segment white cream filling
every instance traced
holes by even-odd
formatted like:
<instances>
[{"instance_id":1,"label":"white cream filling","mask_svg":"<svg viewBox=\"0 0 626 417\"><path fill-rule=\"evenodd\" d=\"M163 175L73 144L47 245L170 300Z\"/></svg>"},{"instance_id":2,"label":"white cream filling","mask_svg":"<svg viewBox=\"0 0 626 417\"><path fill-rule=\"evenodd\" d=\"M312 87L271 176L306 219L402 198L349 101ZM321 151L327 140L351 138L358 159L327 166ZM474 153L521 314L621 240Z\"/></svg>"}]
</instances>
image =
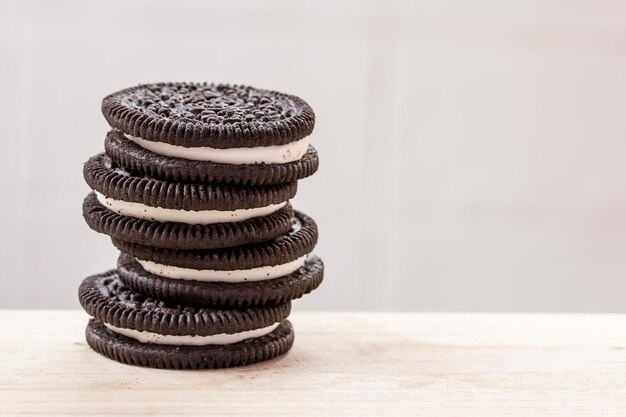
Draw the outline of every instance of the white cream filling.
<instances>
[{"instance_id":1,"label":"white cream filling","mask_svg":"<svg viewBox=\"0 0 626 417\"><path fill-rule=\"evenodd\" d=\"M192 280L208 282L224 282L231 283L257 281L267 280L287 275L301 268L306 262L307 254L295 260L284 264L269 266L265 266L251 269L237 270L209 270L205 269L201 270L166 265L144 260L136 259L145 270L153 274L172 279Z\"/></svg>"},{"instance_id":2,"label":"white cream filling","mask_svg":"<svg viewBox=\"0 0 626 417\"><path fill-rule=\"evenodd\" d=\"M191 224L207 224L243 221L251 218L269 215L285 206L287 202L278 203L262 207L246 209L238 209L230 211L210 210L202 210L198 211L190 210L181 210L147 206L143 204L134 202L128 202L111 198L104 195L97 191L95 191L98 201L107 208L121 215L162 222L177 222Z\"/></svg>"},{"instance_id":3,"label":"white cream filling","mask_svg":"<svg viewBox=\"0 0 626 417\"><path fill-rule=\"evenodd\" d=\"M104 325L113 332L132 338L142 343L148 343L174 345L201 346L204 345L223 345L236 343L247 339L260 337L268 334L278 327L278 322L270 326L262 328L231 334L222 333L208 336L186 335L181 336L173 335L163 335L156 333L116 327L104 322Z\"/></svg>"},{"instance_id":4,"label":"white cream filling","mask_svg":"<svg viewBox=\"0 0 626 417\"><path fill-rule=\"evenodd\" d=\"M185 147L162 142L150 141L142 138L124 134L127 138L143 148L155 153L167 156L200 161L209 161L219 163L238 165L247 164L279 164L291 162L301 159L308 150L309 142L308 137L283 145L275 145L244 148L228 148L224 149L208 147Z\"/></svg>"}]
</instances>

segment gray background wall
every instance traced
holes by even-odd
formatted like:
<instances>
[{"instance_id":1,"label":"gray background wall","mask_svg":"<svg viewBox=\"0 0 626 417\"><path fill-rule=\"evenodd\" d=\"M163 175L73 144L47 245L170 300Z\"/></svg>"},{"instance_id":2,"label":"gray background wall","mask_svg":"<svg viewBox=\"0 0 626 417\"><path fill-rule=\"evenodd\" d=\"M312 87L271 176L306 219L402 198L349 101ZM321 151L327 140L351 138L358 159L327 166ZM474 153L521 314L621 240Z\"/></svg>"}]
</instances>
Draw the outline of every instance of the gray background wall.
<instances>
[{"instance_id":1,"label":"gray background wall","mask_svg":"<svg viewBox=\"0 0 626 417\"><path fill-rule=\"evenodd\" d=\"M295 205L317 218L321 232L318 251L327 263L326 281L320 290L298 302L297 309L537 311L626 311L626 123L626 3L602 1L265 1L0 1L0 125L2 130L0 227L1 307L77 307L76 289L83 276L114 266L116 254L108 239L89 230L81 218L81 200L88 190L82 179L82 161L101 150L107 126L99 111L100 101L105 94L137 83L164 80L213 80L254 85L301 95L315 108L318 120L312 140L322 154L320 173L301 183Z\"/></svg>"}]
</instances>

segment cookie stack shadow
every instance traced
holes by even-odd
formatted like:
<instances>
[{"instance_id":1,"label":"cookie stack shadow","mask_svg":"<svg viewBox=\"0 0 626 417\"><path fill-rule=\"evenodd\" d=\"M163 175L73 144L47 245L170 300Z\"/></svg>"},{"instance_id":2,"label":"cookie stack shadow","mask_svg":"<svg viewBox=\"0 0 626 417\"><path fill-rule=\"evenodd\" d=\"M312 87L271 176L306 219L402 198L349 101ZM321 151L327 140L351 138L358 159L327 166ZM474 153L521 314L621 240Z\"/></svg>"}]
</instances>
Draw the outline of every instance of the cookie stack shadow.
<instances>
[{"instance_id":1,"label":"cookie stack shadow","mask_svg":"<svg viewBox=\"0 0 626 417\"><path fill-rule=\"evenodd\" d=\"M116 268L84 279L79 289L79 301L91 317L86 332L87 343L96 351L112 359L129 364L161 368L198 369L246 365L276 357L292 348L295 333L288 319L292 301L317 288L323 280L323 263L313 252L319 233L313 219L292 207L289 201L297 192L297 181L313 174L318 168L317 151L307 143L314 124L314 113L306 103L295 96L243 86L199 83L162 83L136 86L110 95L103 100L102 111L112 129L105 138L105 152L90 158L84 165L84 178L92 190L83 202L83 215L91 229L109 236L120 253Z\"/></svg>"}]
</instances>

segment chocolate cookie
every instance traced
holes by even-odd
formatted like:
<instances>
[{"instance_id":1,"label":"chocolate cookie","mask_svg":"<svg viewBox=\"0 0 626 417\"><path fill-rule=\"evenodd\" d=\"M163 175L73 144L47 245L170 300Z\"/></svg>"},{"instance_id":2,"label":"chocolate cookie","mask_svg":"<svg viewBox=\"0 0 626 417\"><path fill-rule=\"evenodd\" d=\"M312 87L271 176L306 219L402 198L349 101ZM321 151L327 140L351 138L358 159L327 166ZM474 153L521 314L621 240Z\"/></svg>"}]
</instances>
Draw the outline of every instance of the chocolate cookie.
<instances>
[{"instance_id":1,"label":"chocolate cookie","mask_svg":"<svg viewBox=\"0 0 626 417\"><path fill-rule=\"evenodd\" d=\"M209 147L221 149L228 148L255 147L286 144L304 138L312 132L315 119L312 109L301 98L277 92L237 85L197 83L157 83L136 86L119 91L104 98L102 104L102 113L111 126L131 135L150 141L162 142L185 147Z\"/></svg>"},{"instance_id":2,"label":"chocolate cookie","mask_svg":"<svg viewBox=\"0 0 626 417\"><path fill-rule=\"evenodd\" d=\"M209 182L230 184L261 185L293 182L311 175L317 170L319 163L317 151L311 145L301 158L291 162L281 163L232 164L198 160L194 160L158 154L142 147L128 138L120 131L114 129L108 133L104 143L106 152L116 164L131 172L169 181L194 182Z\"/></svg>"},{"instance_id":3,"label":"chocolate cookie","mask_svg":"<svg viewBox=\"0 0 626 417\"><path fill-rule=\"evenodd\" d=\"M283 204L295 195L297 190L297 182L252 187L225 185L206 183L190 183L170 182L131 173L115 165L109 156L98 154L87 161L84 166L83 173L87 184L94 190L110 199L164 209L191 211L213 210L222 211L228 211L271 207L273 205Z\"/></svg>"},{"instance_id":4,"label":"chocolate cookie","mask_svg":"<svg viewBox=\"0 0 626 417\"><path fill-rule=\"evenodd\" d=\"M293 342L292 328L285 319L290 311L290 303L234 309L222 309L214 307L198 307L178 304L151 298L128 288L120 281L115 270L85 278L79 289L79 301L88 314L94 317L87 329L87 341L93 349L109 357L126 363L167 368L200 368L244 365L267 359L286 352Z\"/></svg>"},{"instance_id":5,"label":"chocolate cookie","mask_svg":"<svg viewBox=\"0 0 626 417\"><path fill-rule=\"evenodd\" d=\"M226 309L183 305L152 298L144 294L135 292L120 281L116 269L104 273L91 276L83 280L79 288L79 300L86 312L98 320L115 327L172 336L207 336L225 333L232 334L267 327L283 320L290 314L290 303L268 306L262 306L237 309Z\"/></svg>"},{"instance_id":6,"label":"chocolate cookie","mask_svg":"<svg viewBox=\"0 0 626 417\"><path fill-rule=\"evenodd\" d=\"M282 321L276 329L264 336L226 345L184 346L144 343L114 332L105 327L103 323L93 319L89 321L86 331L86 340L90 347L97 352L109 358L126 364L156 368L177 369L210 369L243 366L271 359L284 354L292 347L294 340L294 333L291 323L287 320Z\"/></svg>"},{"instance_id":7,"label":"chocolate cookie","mask_svg":"<svg viewBox=\"0 0 626 417\"><path fill-rule=\"evenodd\" d=\"M102 205L93 191L85 199L83 203L83 215L88 225L95 231L106 234L119 240L157 247L177 249L207 249L229 247L248 244L270 240L288 232L291 227L294 212L290 204L266 216L256 217L237 222L232 222L209 224L190 224L178 222L162 222L121 215Z\"/></svg>"},{"instance_id":8,"label":"chocolate cookie","mask_svg":"<svg viewBox=\"0 0 626 417\"><path fill-rule=\"evenodd\" d=\"M312 251L317 241L317 227L313 219L296 210L290 232L271 241L229 248L202 250L181 250L151 247L112 238L113 243L118 249L131 255L137 259L154 263L154 267L180 268L185 269L226 271L245 270L270 266L289 264L303 258Z\"/></svg>"},{"instance_id":9,"label":"chocolate cookie","mask_svg":"<svg viewBox=\"0 0 626 417\"><path fill-rule=\"evenodd\" d=\"M319 286L323 279L323 264L320 258L313 256L308 257L302 266L293 272L274 278L249 281L245 277L235 282L213 281L206 281L194 279L173 279L154 274L147 271L131 256L125 253L121 253L118 259L118 273L122 281L134 290L147 294L154 298L198 305L221 305L238 307L243 306L270 304L280 304L300 297L310 292Z\"/></svg>"}]
</instances>

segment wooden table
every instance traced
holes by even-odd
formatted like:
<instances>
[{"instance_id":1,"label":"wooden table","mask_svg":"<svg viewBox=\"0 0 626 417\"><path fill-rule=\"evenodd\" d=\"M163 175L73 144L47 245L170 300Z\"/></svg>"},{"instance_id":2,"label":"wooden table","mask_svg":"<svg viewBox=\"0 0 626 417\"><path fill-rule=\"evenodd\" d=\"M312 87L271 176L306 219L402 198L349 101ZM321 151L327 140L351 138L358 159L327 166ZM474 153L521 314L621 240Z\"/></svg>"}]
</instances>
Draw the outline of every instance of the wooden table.
<instances>
[{"instance_id":1,"label":"wooden table","mask_svg":"<svg viewBox=\"0 0 626 417\"><path fill-rule=\"evenodd\" d=\"M83 331L88 317L81 311L0 311L0 415L164 415L251 415L255 416L354 415L525 415L626 415L626 315L431 314L343 313L294 313L291 318L296 330L296 345L285 357L256 366L216 371L172 371L141 368L118 364L91 351L83 340Z\"/></svg>"}]
</instances>

